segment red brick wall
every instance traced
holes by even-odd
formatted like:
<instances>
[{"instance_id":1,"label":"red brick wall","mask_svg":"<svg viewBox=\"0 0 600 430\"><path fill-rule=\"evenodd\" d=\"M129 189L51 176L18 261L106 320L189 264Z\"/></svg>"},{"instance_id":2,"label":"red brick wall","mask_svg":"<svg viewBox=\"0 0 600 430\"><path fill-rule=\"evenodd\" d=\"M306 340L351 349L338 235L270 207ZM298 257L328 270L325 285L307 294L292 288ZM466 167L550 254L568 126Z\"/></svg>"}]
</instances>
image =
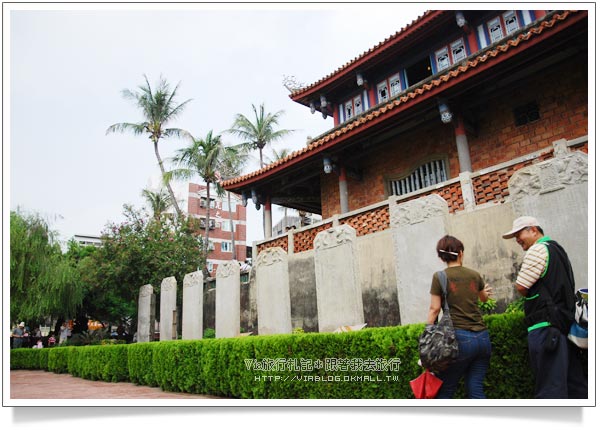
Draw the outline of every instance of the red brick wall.
<instances>
[{"instance_id":1,"label":"red brick wall","mask_svg":"<svg viewBox=\"0 0 600 430\"><path fill-rule=\"evenodd\" d=\"M540 71L536 77L523 81L519 87L490 100L489 106L494 106L483 113L478 123L478 136L468 135L473 169L476 171L552 145L552 142L563 138L569 140L588 134L587 104L588 100L586 61L574 60L550 71ZM539 106L540 120L518 127L514 125L513 108L535 100ZM566 75L569 79L565 80Z\"/></svg>"},{"instance_id":2,"label":"red brick wall","mask_svg":"<svg viewBox=\"0 0 600 430\"><path fill-rule=\"evenodd\" d=\"M583 58L575 58L548 71L542 70L534 77L515 84L510 91L500 91L475 112L479 117L476 123L477 134L467 133L473 171L480 170L550 146L552 142L561 139L569 140L588 134L588 113L587 62ZM374 150L367 149L360 161L363 175L361 182L348 178L349 211L379 202L387 198L386 183L388 179L408 175L416 167L438 156L447 157L450 179L459 175L458 158L453 127L435 119L418 130L395 138L385 145L380 145ZM322 215L324 219L340 213L338 179L336 174L321 173ZM538 103L540 119L532 123L517 127L513 115L513 108L534 101ZM448 202L452 210L461 209L462 201ZM501 200L505 196L494 190L492 200ZM479 191L483 194L490 194L489 188ZM587 152L587 145L578 149ZM485 200L479 194L477 200ZM460 106L452 106L456 111Z\"/></svg>"}]
</instances>

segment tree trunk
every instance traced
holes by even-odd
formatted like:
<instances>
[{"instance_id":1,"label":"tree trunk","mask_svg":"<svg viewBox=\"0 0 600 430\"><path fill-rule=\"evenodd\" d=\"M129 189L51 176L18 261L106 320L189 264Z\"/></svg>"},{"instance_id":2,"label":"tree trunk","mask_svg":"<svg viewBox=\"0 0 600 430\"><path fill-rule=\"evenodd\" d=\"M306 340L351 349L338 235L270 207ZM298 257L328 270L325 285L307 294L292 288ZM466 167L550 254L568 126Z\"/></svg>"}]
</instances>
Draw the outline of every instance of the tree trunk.
<instances>
[{"instance_id":1,"label":"tree trunk","mask_svg":"<svg viewBox=\"0 0 600 430\"><path fill-rule=\"evenodd\" d=\"M233 222L233 217L231 205L230 193L231 192L227 191L227 195L229 214L229 218L231 231L232 247L232 260L236 260L237 258L236 254L235 237L235 230Z\"/></svg>"},{"instance_id":2,"label":"tree trunk","mask_svg":"<svg viewBox=\"0 0 600 430\"><path fill-rule=\"evenodd\" d=\"M206 201L206 205L205 228L205 245L204 243L206 259L207 258L208 260L208 246L209 242L210 220L210 182L206 182L207 186Z\"/></svg>"},{"instance_id":3,"label":"tree trunk","mask_svg":"<svg viewBox=\"0 0 600 430\"><path fill-rule=\"evenodd\" d=\"M178 218L182 218L182 213L170 184L170 182L165 182L172 201L172 203L176 211ZM164 181L165 172L162 160L159 153L158 148L158 140L153 140L154 147L156 158L157 158L162 175L161 179Z\"/></svg>"}]
</instances>

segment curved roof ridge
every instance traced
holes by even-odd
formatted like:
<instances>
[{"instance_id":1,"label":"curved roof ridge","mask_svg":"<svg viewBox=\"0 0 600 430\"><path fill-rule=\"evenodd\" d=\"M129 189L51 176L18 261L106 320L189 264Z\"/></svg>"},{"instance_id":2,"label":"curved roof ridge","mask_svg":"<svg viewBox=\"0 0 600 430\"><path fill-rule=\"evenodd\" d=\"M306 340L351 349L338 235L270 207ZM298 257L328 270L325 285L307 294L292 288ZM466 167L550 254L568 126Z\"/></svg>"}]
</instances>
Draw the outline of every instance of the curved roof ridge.
<instances>
[{"instance_id":1,"label":"curved roof ridge","mask_svg":"<svg viewBox=\"0 0 600 430\"><path fill-rule=\"evenodd\" d=\"M571 14L578 11L573 10L555 14L550 20L541 22L538 26L532 27L499 45L493 46L474 58L465 61L443 75L424 83L410 92L402 94L373 110L365 113L351 121L317 138L305 147L293 152L284 159L280 159L258 170L245 175L222 182L222 186L229 186L247 180L271 170L323 145L332 139L338 137L375 118L397 108L403 104L424 94L484 63L491 58L497 57L518 46L523 42L528 40L555 26L557 22L563 21Z\"/></svg>"},{"instance_id":2,"label":"curved roof ridge","mask_svg":"<svg viewBox=\"0 0 600 430\"><path fill-rule=\"evenodd\" d=\"M317 81L302 88L296 90L290 94L290 99L308 91L316 86L349 68L358 61L380 49L385 49L384 45L393 43L400 35L416 25L433 13L438 11L427 10L420 16L415 19L410 23L405 25L403 28L392 34L382 41L373 47L365 51L327 75Z\"/></svg>"}]
</instances>

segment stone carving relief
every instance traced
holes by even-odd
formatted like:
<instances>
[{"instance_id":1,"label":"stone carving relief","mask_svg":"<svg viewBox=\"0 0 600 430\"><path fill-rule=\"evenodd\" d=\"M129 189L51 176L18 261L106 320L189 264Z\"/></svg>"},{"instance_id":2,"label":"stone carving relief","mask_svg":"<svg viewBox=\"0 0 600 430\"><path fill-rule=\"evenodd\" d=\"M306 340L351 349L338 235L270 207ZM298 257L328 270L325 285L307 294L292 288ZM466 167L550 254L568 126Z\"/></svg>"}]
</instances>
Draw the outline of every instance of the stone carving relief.
<instances>
[{"instance_id":1,"label":"stone carving relief","mask_svg":"<svg viewBox=\"0 0 600 430\"><path fill-rule=\"evenodd\" d=\"M143 298L151 296L154 292L152 285L148 284L146 285L145 285L140 288L140 292L139 297Z\"/></svg>"},{"instance_id":2,"label":"stone carving relief","mask_svg":"<svg viewBox=\"0 0 600 430\"><path fill-rule=\"evenodd\" d=\"M414 224L425 221L427 219L442 216L448 214L448 204L441 196L434 194L406 202L396 203L395 200L390 199L390 223L391 227L399 227Z\"/></svg>"},{"instance_id":3,"label":"stone carving relief","mask_svg":"<svg viewBox=\"0 0 600 430\"><path fill-rule=\"evenodd\" d=\"M286 261L284 260L287 256L287 253L283 249L279 247L272 247L274 248L269 248L265 250L261 251L256 260L256 266L269 266L279 262Z\"/></svg>"},{"instance_id":4,"label":"stone carving relief","mask_svg":"<svg viewBox=\"0 0 600 430\"><path fill-rule=\"evenodd\" d=\"M551 192L562 189L566 186L584 183L588 182L588 168L587 155L580 152L573 152L568 155L538 163L524 168L514 173L508 183L510 195L512 200L518 200L527 196L532 196Z\"/></svg>"},{"instance_id":5,"label":"stone carving relief","mask_svg":"<svg viewBox=\"0 0 600 430\"><path fill-rule=\"evenodd\" d=\"M356 233L355 229L345 224L340 226L334 227L323 231L317 234L314 241L314 249L326 249L336 247L348 242L353 241L356 237Z\"/></svg>"},{"instance_id":6,"label":"stone carving relief","mask_svg":"<svg viewBox=\"0 0 600 430\"><path fill-rule=\"evenodd\" d=\"M195 272L189 273L185 275L183 283L183 289L188 288L198 284L202 285L203 281L203 275L202 271L197 271Z\"/></svg>"},{"instance_id":7,"label":"stone carving relief","mask_svg":"<svg viewBox=\"0 0 600 430\"><path fill-rule=\"evenodd\" d=\"M236 275L239 276L239 264L235 261L227 261L227 262L219 264L216 275L218 277L225 278ZM238 270L236 272L236 266Z\"/></svg>"},{"instance_id":8,"label":"stone carving relief","mask_svg":"<svg viewBox=\"0 0 600 430\"><path fill-rule=\"evenodd\" d=\"M172 290L176 288L176 281L175 277L170 277L163 279L163 280L161 284L161 292L167 292Z\"/></svg>"}]
</instances>

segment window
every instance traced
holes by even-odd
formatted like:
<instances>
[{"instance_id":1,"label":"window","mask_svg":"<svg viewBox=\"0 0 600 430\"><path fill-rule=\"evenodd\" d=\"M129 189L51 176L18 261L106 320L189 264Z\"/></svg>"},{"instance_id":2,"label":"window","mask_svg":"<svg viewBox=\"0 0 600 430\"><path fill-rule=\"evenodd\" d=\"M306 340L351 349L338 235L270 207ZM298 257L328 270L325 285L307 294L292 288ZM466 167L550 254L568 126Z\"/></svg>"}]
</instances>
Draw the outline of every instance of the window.
<instances>
[{"instance_id":1,"label":"window","mask_svg":"<svg viewBox=\"0 0 600 430\"><path fill-rule=\"evenodd\" d=\"M467 57L467 54L465 46L463 39L458 39L451 44L451 48L453 63L454 63L458 62Z\"/></svg>"},{"instance_id":2,"label":"window","mask_svg":"<svg viewBox=\"0 0 600 430\"><path fill-rule=\"evenodd\" d=\"M435 55L438 71L444 70L450 66L450 61L448 52L447 48L443 48L443 49L436 51Z\"/></svg>"},{"instance_id":3,"label":"window","mask_svg":"<svg viewBox=\"0 0 600 430\"><path fill-rule=\"evenodd\" d=\"M231 210L227 200L224 200L222 203L222 210L228 212L235 212L237 203L236 202L233 198L233 196L232 195L231 202Z\"/></svg>"},{"instance_id":4,"label":"window","mask_svg":"<svg viewBox=\"0 0 600 430\"><path fill-rule=\"evenodd\" d=\"M389 181L390 194L399 196L409 193L443 182L447 180L446 166L444 160L435 160L424 164L417 168L409 175L403 178Z\"/></svg>"},{"instance_id":5,"label":"window","mask_svg":"<svg viewBox=\"0 0 600 430\"><path fill-rule=\"evenodd\" d=\"M231 232L232 230L231 225L231 221L227 220L221 223L221 229L222 231Z\"/></svg>"},{"instance_id":6,"label":"window","mask_svg":"<svg viewBox=\"0 0 600 430\"><path fill-rule=\"evenodd\" d=\"M208 245L208 250L210 251L214 251L215 249L215 247L214 242L209 240Z\"/></svg>"},{"instance_id":7,"label":"window","mask_svg":"<svg viewBox=\"0 0 600 430\"><path fill-rule=\"evenodd\" d=\"M209 273L212 273L214 269L214 263L210 262L207 262L207 269Z\"/></svg>"},{"instance_id":8,"label":"window","mask_svg":"<svg viewBox=\"0 0 600 430\"><path fill-rule=\"evenodd\" d=\"M536 102L530 102L530 103L517 107L513 111L516 126L520 126L539 120L540 118L539 108Z\"/></svg>"},{"instance_id":9,"label":"window","mask_svg":"<svg viewBox=\"0 0 600 430\"><path fill-rule=\"evenodd\" d=\"M206 208L206 201L207 201L206 197L201 197L200 202L200 207L202 208ZM210 208L215 208L215 201L214 199L210 199Z\"/></svg>"},{"instance_id":10,"label":"window","mask_svg":"<svg viewBox=\"0 0 600 430\"><path fill-rule=\"evenodd\" d=\"M503 38L505 36L504 35L501 23L499 18L495 18L487 23L490 36L492 44L493 43Z\"/></svg>"},{"instance_id":11,"label":"window","mask_svg":"<svg viewBox=\"0 0 600 430\"><path fill-rule=\"evenodd\" d=\"M377 87L378 103L386 102L389 98L387 83L387 81L383 81L378 84Z\"/></svg>"},{"instance_id":12,"label":"window","mask_svg":"<svg viewBox=\"0 0 600 430\"><path fill-rule=\"evenodd\" d=\"M400 74L396 74L389 78L390 89L390 93L391 97L393 97L400 93L402 89L401 90Z\"/></svg>"},{"instance_id":13,"label":"window","mask_svg":"<svg viewBox=\"0 0 600 430\"><path fill-rule=\"evenodd\" d=\"M204 217L203 217L201 218L200 219L200 228L204 229L206 225L206 221ZM209 229L214 229L215 227L215 221L214 219L210 219L209 222Z\"/></svg>"},{"instance_id":14,"label":"window","mask_svg":"<svg viewBox=\"0 0 600 430\"><path fill-rule=\"evenodd\" d=\"M224 252L232 252L233 246L232 248L232 243L228 241L224 241L226 242L221 242L221 251Z\"/></svg>"},{"instance_id":15,"label":"window","mask_svg":"<svg viewBox=\"0 0 600 430\"><path fill-rule=\"evenodd\" d=\"M518 20L515 11L508 11L503 14L503 18L507 34L510 34L515 31L518 30L519 26Z\"/></svg>"},{"instance_id":16,"label":"window","mask_svg":"<svg viewBox=\"0 0 600 430\"><path fill-rule=\"evenodd\" d=\"M352 117L353 115L352 101L351 100L345 103L345 118L347 119Z\"/></svg>"},{"instance_id":17,"label":"window","mask_svg":"<svg viewBox=\"0 0 600 430\"><path fill-rule=\"evenodd\" d=\"M407 84L409 87L418 83L422 81L432 75L432 71L431 64L429 57L426 57L405 69Z\"/></svg>"},{"instance_id":18,"label":"window","mask_svg":"<svg viewBox=\"0 0 600 430\"><path fill-rule=\"evenodd\" d=\"M358 115L363 112L362 103L362 99L360 95L358 96L356 96L353 101L354 103L354 115Z\"/></svg>"}]
</instances>

